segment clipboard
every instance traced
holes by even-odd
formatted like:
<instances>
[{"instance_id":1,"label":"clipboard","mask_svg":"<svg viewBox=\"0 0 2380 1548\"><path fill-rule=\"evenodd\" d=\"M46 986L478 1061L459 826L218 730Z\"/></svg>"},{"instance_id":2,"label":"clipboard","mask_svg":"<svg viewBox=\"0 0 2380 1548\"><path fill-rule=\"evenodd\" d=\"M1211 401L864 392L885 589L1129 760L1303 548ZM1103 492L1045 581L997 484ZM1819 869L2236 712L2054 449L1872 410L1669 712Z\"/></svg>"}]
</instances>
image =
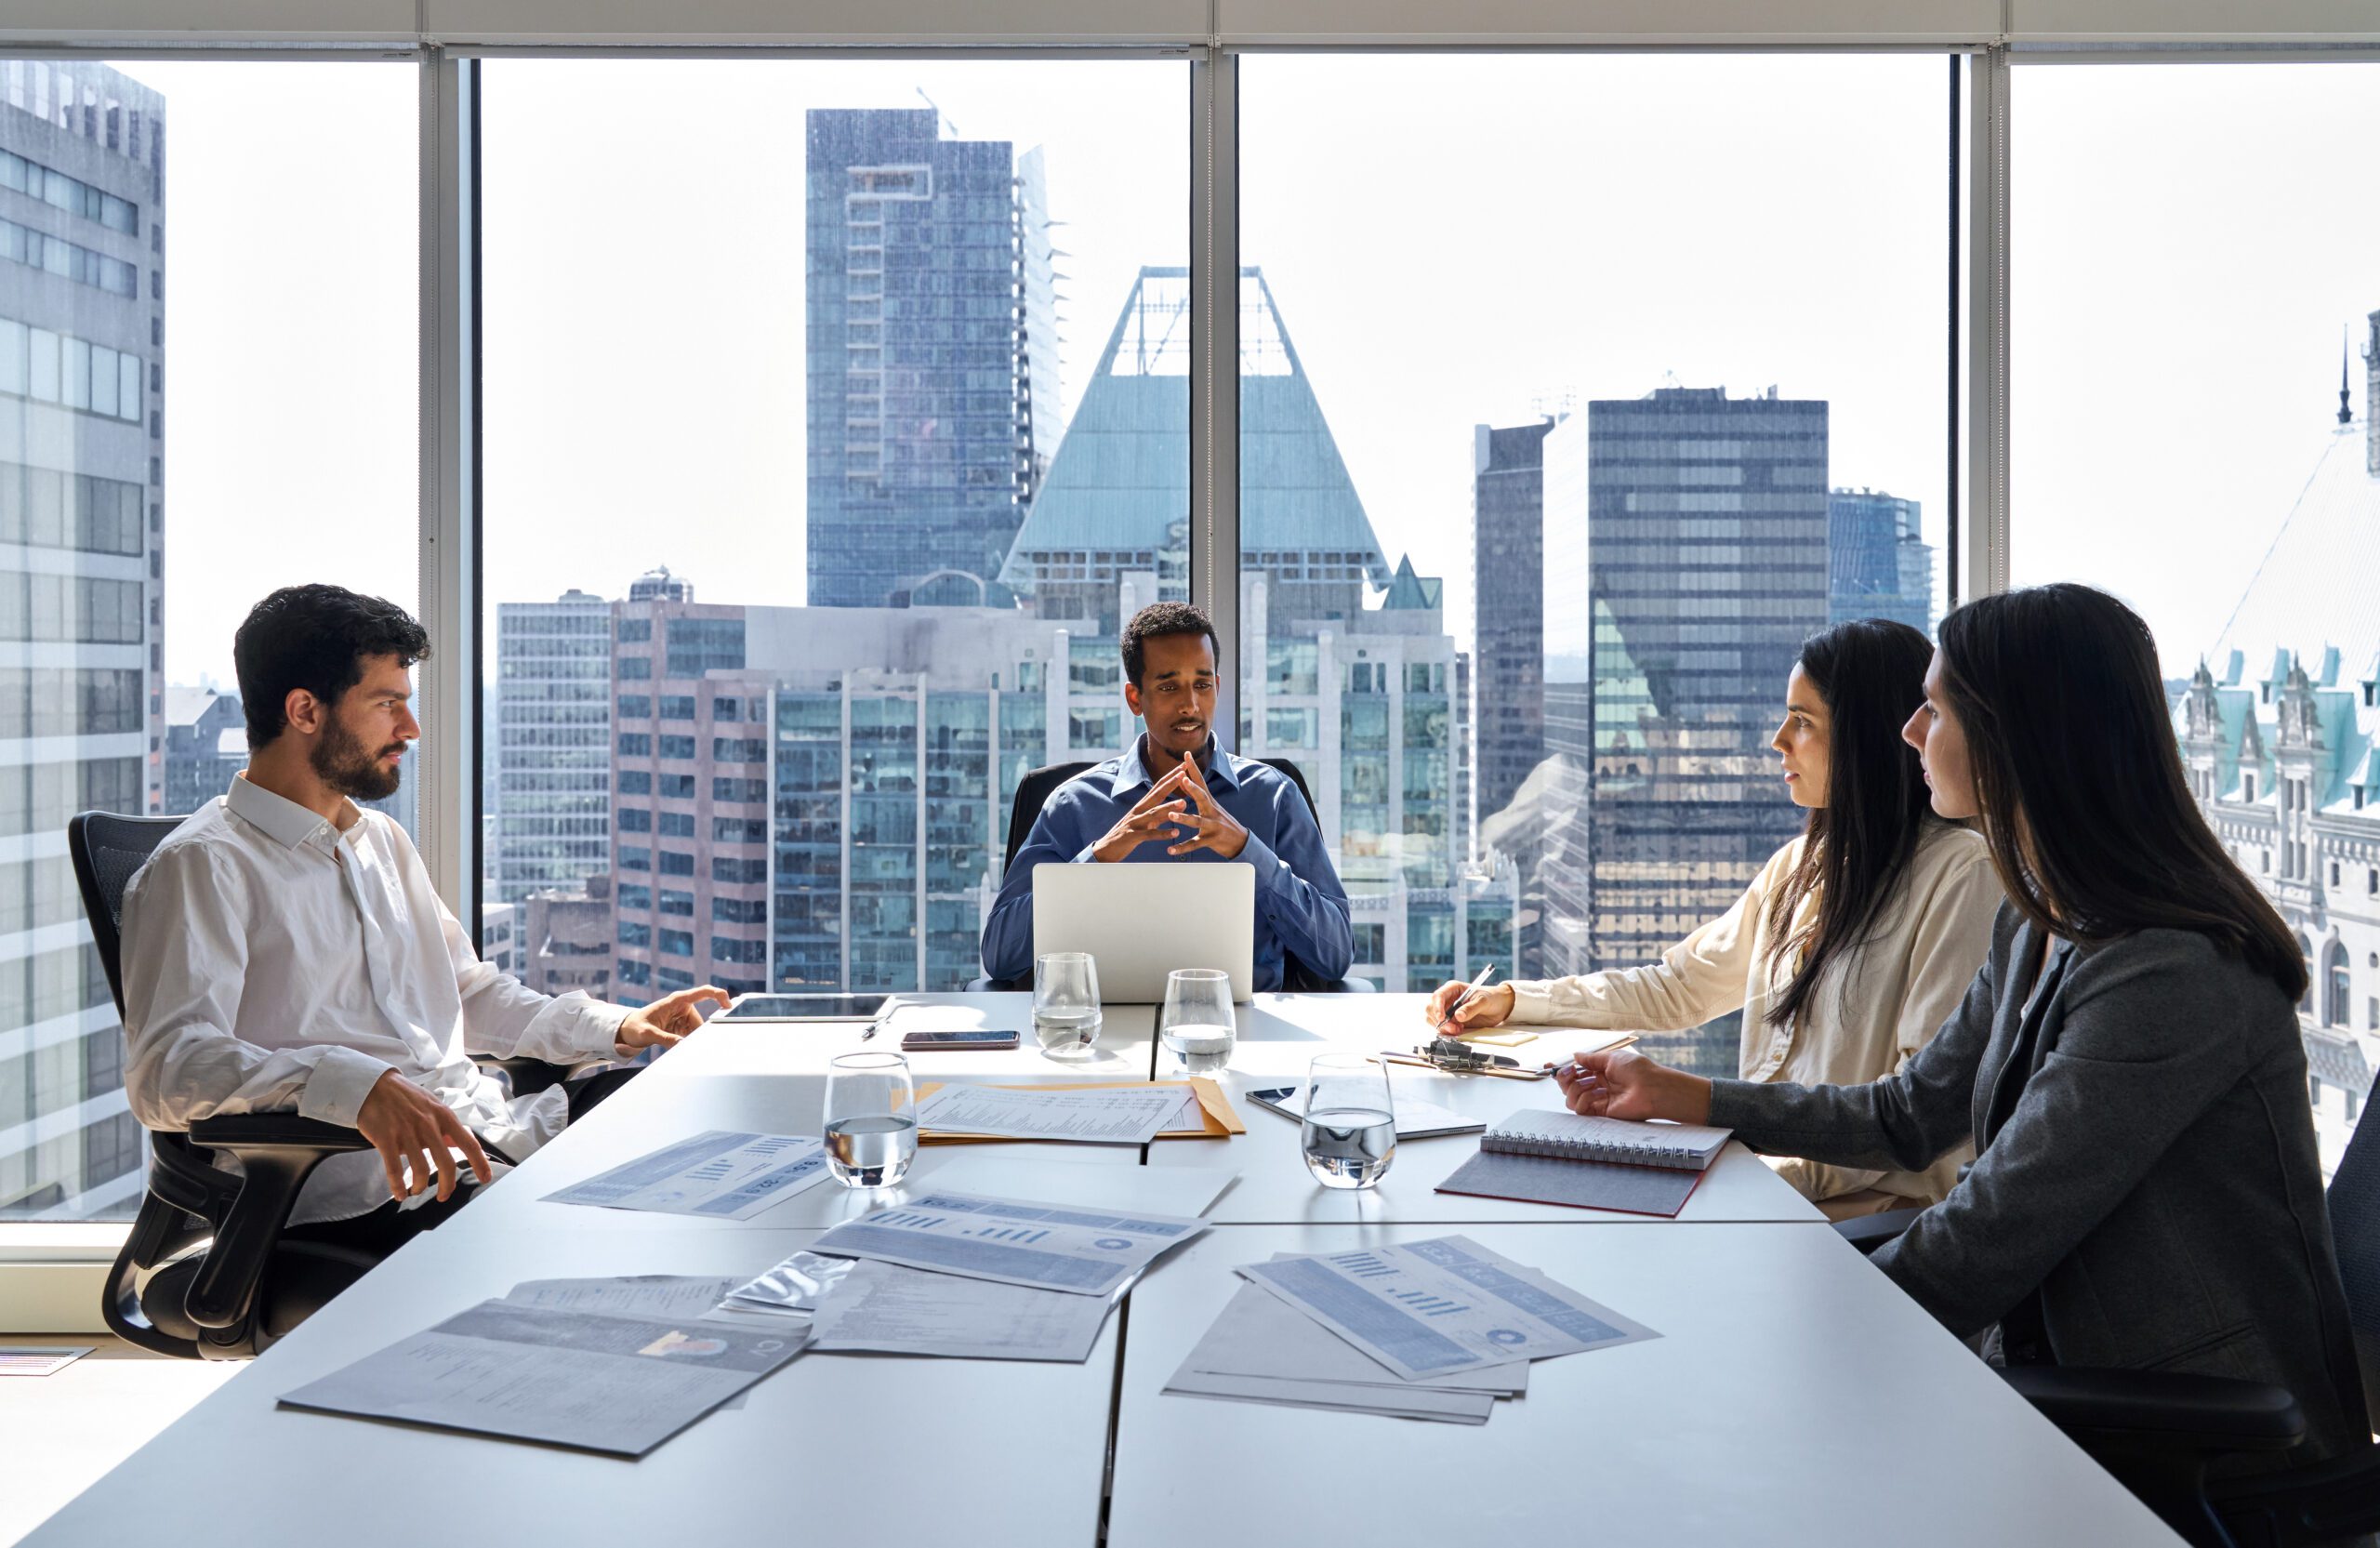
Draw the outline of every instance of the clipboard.
<instances>
[{"instance_id":1,"label":"clipboard","mask_svg":"<svg viewBox=\"0 0 2380 1548\"><path fill-rule=\"evenodd\" d=\"M1203 1120L1201 1127L1159 1131L1154 1139L1224 1139L1246 1132L1245 1125L1217 1081L1195 1076L1172 1080L1132 1080L1100 1082L1069 1082L1055 1086L1040 1083L967 1082L985 1088L1024 1091L1051 1090L1106 1090L1150 1087L1185 1090L1197 1097ZM1051 1143L1003 1135L964 1133L921 1130L919 1134L919 1144L954 1144L1015 1143ZM929 1081L916 1085L916 1101L920 1105L950 1081Z\"/></svg>"}]
</instances>

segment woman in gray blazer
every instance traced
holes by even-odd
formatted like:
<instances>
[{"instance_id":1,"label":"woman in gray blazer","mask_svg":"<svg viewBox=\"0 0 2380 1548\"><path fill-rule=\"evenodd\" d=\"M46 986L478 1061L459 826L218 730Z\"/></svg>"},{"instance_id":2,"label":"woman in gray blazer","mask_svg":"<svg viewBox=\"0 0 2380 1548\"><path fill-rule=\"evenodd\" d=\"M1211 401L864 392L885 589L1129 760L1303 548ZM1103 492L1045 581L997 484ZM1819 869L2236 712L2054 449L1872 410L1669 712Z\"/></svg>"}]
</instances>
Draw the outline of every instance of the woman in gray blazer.
<instances>
[{"instance_id":1,"label":"woman in gray blazer","mask_svg":"<svg viewBox=\"0 0 2380 1548\"><path fill-rule=\"evenodd\" d=\"M1723 1124L1754 1148L1844 1166L1918 1170L1971 1137L1978 1155L1966 1179L1872 1261L1955 1334L1993 1333L1985 1345L2005 1362L2187 1371L2277 1383L2295 1394L2309 1425L2291 1462L2314 1462L2362 1442L2371 1433L2325 1210L2296 1014L2307 970L2286 926L2211 832L2188 791L2146 625L2112 596L2061 584L1981 598L1945 618L1922 706L1904 733L1924 758L1937 812L1950 819L1978 816L2007 896L1985 965L1941 1031L1896 1075L1863 1085L1810 1087L1697 1078L1630 1052L1580 1055L1559 1074L1570 1106L1580 1113Z\"/></svg>"}]
</instances>

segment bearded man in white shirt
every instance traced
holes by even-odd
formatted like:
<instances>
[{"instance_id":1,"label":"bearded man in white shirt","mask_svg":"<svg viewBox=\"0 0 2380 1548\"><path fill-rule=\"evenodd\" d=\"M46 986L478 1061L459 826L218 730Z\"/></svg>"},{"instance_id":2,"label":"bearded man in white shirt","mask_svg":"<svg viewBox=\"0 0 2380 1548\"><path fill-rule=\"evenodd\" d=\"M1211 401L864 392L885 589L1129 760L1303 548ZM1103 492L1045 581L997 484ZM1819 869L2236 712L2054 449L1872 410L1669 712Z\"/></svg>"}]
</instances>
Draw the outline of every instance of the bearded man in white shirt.
<instances>
[{"instance_id":1,"label":"bearded man in white shirt","mask_svg":"<svg viewBox=\"0 0 2380 1548\"><path fill-rule=\"evenodd\" d=\"M390 817L354 804L394 793L404 749L421 734L410 708L410 668L430 652L422 626L394 604L329 585L279 589L256 606L238 632L233 654L248 726L250 761L225 796L206 804L165 839L126 889L122 920L127 1094L132 1112L149 1129L181 1130L207 1117L277 1110L357 1129L374 1148L327 1158L309 1179L291 1215L292 1234L386 1251L453 1212L495 1174L490 1157L517 1163L635 1072L615 1069L516 1099L470 1055L529 1056L569 1066L668 1048L699 1025L702 1002L727 1003L724 992L708 985L668 996L641 1010L536 993L478 959L472 939L441 901L409 837Z\"/></svg>"}]
</instances>

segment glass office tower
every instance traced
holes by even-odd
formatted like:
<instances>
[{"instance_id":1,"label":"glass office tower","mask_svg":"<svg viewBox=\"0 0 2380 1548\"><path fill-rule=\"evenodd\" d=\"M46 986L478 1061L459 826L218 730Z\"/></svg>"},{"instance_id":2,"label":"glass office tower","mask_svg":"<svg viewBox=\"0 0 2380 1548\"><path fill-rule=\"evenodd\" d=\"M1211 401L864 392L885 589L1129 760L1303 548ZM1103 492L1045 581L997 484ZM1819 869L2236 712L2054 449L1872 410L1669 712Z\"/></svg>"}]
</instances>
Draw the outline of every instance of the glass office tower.
<instances>
[{"instance_id":1,"label":"glass office tower","mask_svg":"<svg viewBox=\"0 0 2380 1548\"><path fill-rule=\"evenodd\" d=\"M1695 927L1725 911L1774 851L1799 832L1803 816L1783 793L1768 747L1800 642L1828 622L1828 406L1824 402L1729 397L1724 390L1669 388L1632 400L1598 401L1549 431L1544 442L1548 591L1546 720L1549 768L1534 780L1535 821L1523 825L1536 868L1528 890L1542 907L1523 958L1533 975L1583 972L1648 962ZM1737 1035L1732 1022L1650 1042L1670 1061L1731 1073ZM1581 575L1590 607L1576 606Z\"/></svg>"},{"instance_id":2,"label":"glass office tower","mask_svg":"<svg viewBox=\"0 0 2380 1548\"><path fill-rule=\"evenodd\" d=\"M574 589L551 602L500 602L498 611L494 777L483 804L496 820L484 860L486 901L520 905L534 892L575 890L589 877L611 869L610 820L612 691L612 609L608 600Z\"/></svg>"},{"instance_id":3,"label":"glass office tower","mask_svg":"<svg viewBox=\"0 0 2380 1548\"><path fill-rule=\"evenodd\" d=\"M165 103L160 94L97 64L11 60L0 83L0 1213L85 1220L127 1212L138 1200L143 1148L122 1090L122 1039L66 854L65 820L77 810L159 811L165 800L162 543Z\"/></svg>"},{"instance_id":4,"label":"glass office tower","mask_svg":"<svg viewBox=\"0 0 2380 1548\"><path fill-rule=\"evenodd\" d=\"M1884 618L1904 623L1930 636L1934 618L1934 549L1922 537L1921 503L1871 490L1836 489L1829 496L1830 623L1863 618Z\"/></svg>"},{"instance_id":5,"label":"glass office tower","mask_svg":"<svg viewBox=\"0 0 2380 1548\"><path fill-rule=\"evenodd\" d=\"M998 602L994 582L1058 438L1055 302L1040 158L1004 142L945 139L939 112L932 110L813 110L807 114L807 598L813 606L873 607L919 601Z\"/></svg>"}]
</instances>

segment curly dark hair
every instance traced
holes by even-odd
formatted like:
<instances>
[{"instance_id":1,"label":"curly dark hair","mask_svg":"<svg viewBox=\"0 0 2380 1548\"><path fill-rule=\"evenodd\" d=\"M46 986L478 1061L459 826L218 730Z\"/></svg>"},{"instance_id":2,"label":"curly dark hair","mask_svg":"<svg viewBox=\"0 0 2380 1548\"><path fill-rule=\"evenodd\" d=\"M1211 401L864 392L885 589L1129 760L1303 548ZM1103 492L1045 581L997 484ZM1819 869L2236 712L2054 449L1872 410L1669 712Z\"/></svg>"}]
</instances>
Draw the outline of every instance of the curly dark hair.
<instances>
[{"instance_id":1,"label":"curly dark hair","mask_svg":"<svg viewBox=\"0 0 2380 1548\"><path fill-rule=\"evenodd\" d=\"M1220 660L1220 642L1212 622L1204 610L1183 602L1160 602L1141 609L1125 624L1119 643L1126 678L1136 686L1142 685L1144 668L1144 642L1152 638L1203 634Z\"/></svg>"},{"instance_id":2,"label":"curly dark hair","mask_svg":"<svg viewBox=\"0 0 2380 1548\"><path fill-rule=\"evenodd\" d=\"M365 656L394 655L407 668L430 655L430 640L420 623L395 603L326 584L308 584L277 589L257 604L235 633L234 660L251 752L266 747L286 728L285 701L290 691L304 688L329 708L361 681Z\"/></svg>"}]
</instances>

